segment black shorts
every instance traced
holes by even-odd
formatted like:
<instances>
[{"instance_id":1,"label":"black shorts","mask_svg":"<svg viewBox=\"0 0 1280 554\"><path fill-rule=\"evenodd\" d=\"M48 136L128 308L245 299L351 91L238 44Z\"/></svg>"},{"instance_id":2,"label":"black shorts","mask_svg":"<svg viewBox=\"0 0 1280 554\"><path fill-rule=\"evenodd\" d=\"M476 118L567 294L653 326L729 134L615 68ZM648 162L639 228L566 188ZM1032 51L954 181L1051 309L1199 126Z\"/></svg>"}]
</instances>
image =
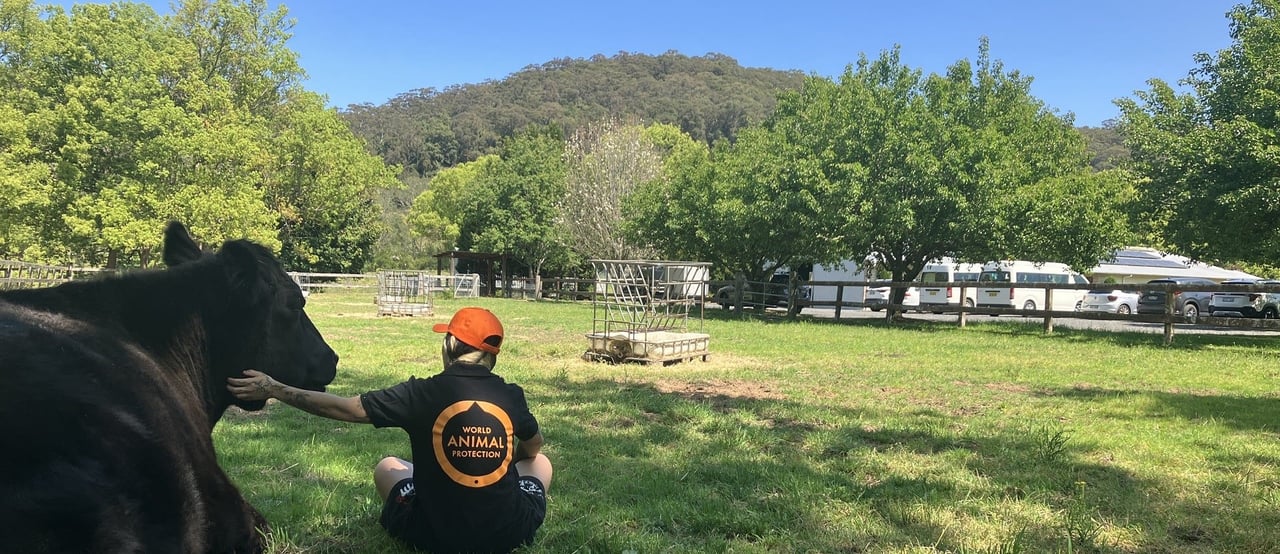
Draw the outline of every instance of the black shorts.
<instances>
[{"instance_id":1,"label":"black shorts","mask_svg":"<svg viewBox=\"0 0 1280 554\"><path fill-rule=\"evenodd\" d=\"M430 529L420 528L411 524L412 501L416 494L413 478L405 478L395 484L384 503L379 522L382 527L393 537L415 545L433 542L431 537L422 535L430 533Z\"/></svg>"},{"instance_id":2,"label":"black shorts","mask_svg":"<svg viewBox=\"0 0 1280 554\"><path fill-rule=\"evenodd\" d=\"M429 527L413 525L411 516L416 489L413 478L406 478L396 483L390 492L384 504L379 523L393 537L419 548L430 549L439 543ZM531 513L531 524L519 544L531 544L538 529L545 519L546 509L545 486L534 476L519 476L517 483L520 490L519 502L525 505Z\"/></svg>"},{"instance_id":3,"label":"black shorts","mask_svg":"<svg viewBox=\"0 0 1280 554\"><path fill-rule=\"evenodd\" d=\"M522 493L521 498L531 509L533 513L533 518L536 523L530 531L528 541L531 542L535 531L540 527L545 518L546 512L546 503L545 488L542 482L537 478L533 476L520 476L517 483Z\"/></svg>"}]
</instances>

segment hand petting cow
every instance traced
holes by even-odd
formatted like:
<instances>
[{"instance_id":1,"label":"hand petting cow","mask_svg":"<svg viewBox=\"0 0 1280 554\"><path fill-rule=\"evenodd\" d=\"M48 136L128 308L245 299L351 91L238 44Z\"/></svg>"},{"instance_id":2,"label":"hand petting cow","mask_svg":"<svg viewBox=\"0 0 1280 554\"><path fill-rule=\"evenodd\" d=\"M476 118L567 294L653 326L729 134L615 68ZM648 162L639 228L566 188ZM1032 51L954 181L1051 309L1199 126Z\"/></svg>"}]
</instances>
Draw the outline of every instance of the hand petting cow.
<instances>
[{"instance_id":1,"label":"hand petting cow","mask_svg":"<svg viewBox=\"0 0 1280 554\"><path fill-rule=\"evenodd\" d=\"M304 297L267 249L247 241L227 241L216 254L202 254L184 226L174 221L165 231L164 259L169 269L130 273L117 277L73 282L50 288L0 292L0 491L0 552L261 552L267 524L219 467L211 438L212 429L230 404L257 411L265 403L237 401L225 388L227 377L239 377L246 368L271 368L274 379L303 389L321 390L335 378L337 357L303 311Z\"/></svg>"}]
</instances>

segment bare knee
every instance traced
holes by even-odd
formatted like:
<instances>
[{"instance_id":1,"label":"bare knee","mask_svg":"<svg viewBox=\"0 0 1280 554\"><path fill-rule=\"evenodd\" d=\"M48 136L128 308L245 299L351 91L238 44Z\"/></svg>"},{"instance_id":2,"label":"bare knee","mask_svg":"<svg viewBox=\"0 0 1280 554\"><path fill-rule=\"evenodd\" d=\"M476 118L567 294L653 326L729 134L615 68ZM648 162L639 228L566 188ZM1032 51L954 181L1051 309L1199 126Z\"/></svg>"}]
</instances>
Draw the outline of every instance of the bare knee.
<instances>
[{"instance_id":1,"label":"bare knee","mask_svg":"<svg viewBox=\"0 0 1280 554\"><path fill-rule=\"evenodd\" d=\"M549 459L544 454L540 453L534 457L523 460L516 463L516 468L520 475L536 477L543 485L546 490L550 489L553 473L553 467Z\"/></svg>"},{"instance_id":2,"label":"bare knee","mask_svg":"<svg viewBox=\"0 0 1280 554\"><path fill-rule=\"evenodd\" d=\"M413 476L413 464L397 457L386 457L379 461L374 468L374 476L375 486L381 499L385 500L394 486L402 480Z\"/></svg>"},{"instance_id":3,"label":"bare knee","mask_svg":"<svg viewBox=\"0 0 1280 554\"><path fill-rule=\"evenodd\" d=\"M413 463L394 456L388 456L379 461L375 467L375 472L382 471L413 470Z\"/></svg>"}]
</instances>

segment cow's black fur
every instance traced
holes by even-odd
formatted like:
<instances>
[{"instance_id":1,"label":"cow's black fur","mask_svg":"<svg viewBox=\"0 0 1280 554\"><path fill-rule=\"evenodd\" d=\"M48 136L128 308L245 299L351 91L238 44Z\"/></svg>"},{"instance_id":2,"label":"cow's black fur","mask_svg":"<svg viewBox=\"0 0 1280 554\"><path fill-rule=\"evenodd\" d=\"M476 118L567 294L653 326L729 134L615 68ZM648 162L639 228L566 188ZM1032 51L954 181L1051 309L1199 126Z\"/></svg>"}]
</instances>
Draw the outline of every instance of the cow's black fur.
<instances>
[{"instance_id":1,"label":"cow's black fur","mask_svg":"<svg viewBox=\"0 0 1280 554\"><path fill-rule=\"evenodd\" d=\"M42 289L0 292L0 552L260 552L265 521L246 501L218 465L210 433L226 408L233 404L249 410L261 409L263 402L238 402L226 391L225 380L247 368L265 369L280 381L319 391L335 377L337 357L304 313L302 293L265 248L246 241L228 241L216 255L203 255L181 224L171 223L165 234L164 259L169 268Z\"/></svg>"}]
</instances>

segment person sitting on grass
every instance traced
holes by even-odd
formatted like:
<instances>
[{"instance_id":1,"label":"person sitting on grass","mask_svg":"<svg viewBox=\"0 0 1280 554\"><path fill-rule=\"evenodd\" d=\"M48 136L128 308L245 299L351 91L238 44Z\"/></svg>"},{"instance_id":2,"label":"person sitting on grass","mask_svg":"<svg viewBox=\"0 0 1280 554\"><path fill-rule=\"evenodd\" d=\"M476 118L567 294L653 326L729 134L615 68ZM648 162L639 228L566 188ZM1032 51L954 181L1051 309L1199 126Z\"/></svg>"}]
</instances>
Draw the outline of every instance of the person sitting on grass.
<instances>
[{"instance_id":1,"label":"person sitting on grass","mask_svg":"<svg viewBox=\"0 0 1280 554\"><path fill-rule=\"evenodd\" d=\"M374 468L374 484L384 504L379 522L390 535L414 547L435 552L504 552L531 543L546 514L546 494L552 478L552 464L540 451L544 441L537 420L530 411L522 389L492 372L505 332L495 314L482 308L460 308L448 324L436 324L433 331L445 333L442 345L444 371L423 380L413 377L395 386L350 397L300 389L279 383L263 372L246 369L244 378L228 378L228 391L242 400L276 399L309 413L337 420L404 429L409 434L413 463L397 457L384 458Z\"/></svg>"}]
</instances>

